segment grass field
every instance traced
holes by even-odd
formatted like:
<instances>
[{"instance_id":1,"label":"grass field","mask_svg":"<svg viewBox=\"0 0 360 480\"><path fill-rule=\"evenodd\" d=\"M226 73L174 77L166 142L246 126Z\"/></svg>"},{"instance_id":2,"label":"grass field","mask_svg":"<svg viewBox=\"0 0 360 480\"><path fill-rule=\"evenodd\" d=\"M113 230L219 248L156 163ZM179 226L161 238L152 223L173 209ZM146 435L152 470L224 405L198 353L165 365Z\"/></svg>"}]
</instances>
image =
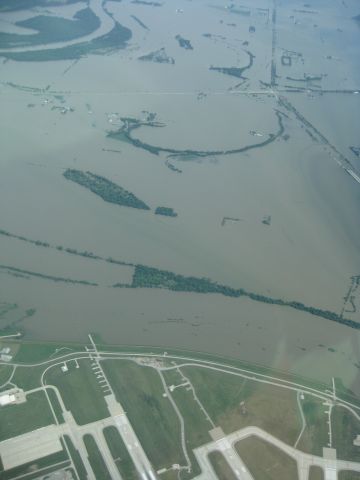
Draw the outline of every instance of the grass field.
<instances>
[{"instance_id":1,"label":"grass field","mask_svg":"<svg viewBox=\"0 0 360 480\"><path fill-rule=\"evenodd\" d=\"M178 472L174 470L170 470L166 472L162 474L161 475L161 480L178 480Z\"/></svg>"},{"instance_id":2,"label":"grass field","mask_svg":"<svg viewBox=\"0 0 360 480\"><path fill-rule=\"evenodd\" d=\"M236 480L236 477L233 471L229 465L223 454L218 451L214 451L209 454L208 458L214 469L219 479L224 480Z\"/></svg>"},{"instance_id":3,"label":"grass field","mask_svg":"<svg viewBox=\"0 0 360 480\"><path fill-rule=\"evenodd\" d=\"M112 480L102 456L96 443L94 439L91 435L87 434L83 438L88 454L89 461L93 470L96 479L107 480Z\"/></svg>"},{"instance_id":4,"label":"grass field","mask_svg":"<svg viewBox=\"0 0 360 480\"><path fill-rule=\"evenodd\" d=\"M184 367L183 371L193 384L200 400L208 412L214 423L222 427L225 433L230 433L238 429L253 425L263 429L289 444L294 444L301 428L300 423L300 416L298 410L295 393L284 389L244 379L237 376L221 372L212 371L204 368L190 367ZM241 402L245 402L244 409L240 406Z\"/></svg>"},{"instance_id":5,"label":"grass field","mask_svg":"<svg viewBox=\"0 0 360 480\"><path fill-rule=\"evenodd\" d=\"M49 398L57 420L59 424L65 423L64 422L64 417L63 419L62 409L55 391L51 388L47 388L47 393Z\"/></svg>"},{"instance_id":6,"label":"grass field","mask_svg":"<svg viewBox=\"0 0 360 480\"><path fill-rule=\"evenodd\" d=\"M12 381L15 385L24 390L28 390L41 387L41 376L44 370L44 366L36 367L23 367L17 366Z\"/></svg>"},{"instance_id":7,"label":"grass field","mask_svg":"<svg viewBox=\"0 0 360 480\"><path fill-rule=\"evenodd\" d=\"M9 378L12 372L13 368L13 367L6 365L0 365L0 385L3 385Z\"/></svg>"},{"instance_id":8,"label":"grass field","mask_svg":"<svg viewBox=\"0 0 360 480\"><path fill-rule=\"evenodd\" d=\"M168 399L163 396L164 390L158 373L151 368L140 366L130 361L105 360L101 363L117 398L122 405L146 453L156 469L167 468L175 463L184 464L183 456L181 451L179 422L175 412Z\"/></svg>"},{"instance_id":9,"label":"grass field","mask_svg":"<svg viewBox=\"0 0 360 480\"><path fill-rule=\"evenodd\" d=\"M172 370L165 371L163 372L165 379L166 377L166 382L168 386L174 385L178 385L184 382L183 378L179 370L177 369L170 369Z\"/></svg>"},{"instance_id":10,"label":"grass field","mask_svg":"<svg viewBox=\"0 0 360 480\"><path fill-rule=\"evenodd\" d=\"M71 353L75 351L84 351L84 346L79 344L71 344L64 347L64 344L60 344L51 342L48 343L22 342L15 341L8 345L14 348L20 346L14 358L15 363L36 363L51 359L54 359L59 356Z\"/></svg>"},{"instance_id":11,"label":"grass field","mask_svg":"<svg viewBox=\"0 0 360 480\"><path fill-rule=\"evenodd\" d=\"M297 383L321 390L329 389L332 385L313 380L310 378L288 372L288 371L270 368L264 365L242 361L236 358L219 355L209 354L201 352L189 350L182 350L174 348L166 348L168 356L173 355L183 357L188 357L202 361L208 361L212 362L216 361L225 365L247 370L249 373L273 376L280 379ZM99 336L97 346L99 350L105 350L111 352L116 352L129 353L133 352L146 354L150 352L163 355L164 347L158 347L152 346L151 348L142 346L119 346L111 344L104 344L103 339Z\"/></svg>"},{"instance_id":12,"label":"grass field","mask_svg":"<svg viewBox=\"0 0 360 480\"><path fill-rule=\"evenodd\" d=\"M87 480L87 477L86 470L82 461L81 457L79 453L74 446L71 440L68 436L64 435L64 439L69 450L70 455L72 459L78 475L79 476L79 480Z\"/></svg>"},{"instance_id":13,"label":"grass field","mask_svg":"<svg viewBox=\"0 0 360 480\"><path fill-rule=\"evenodd\" d=\"M338 475L338 480L360 480L360 473L352 471L340 471Z\"/></svg>"},{"instance_id":14,"label":"grass field","mask_svg":"<svg viewBox=\"0 0 360 480\"><path fill-rule=\"evenodd\" d=\"M349 402L354 404L360 407L360 400L359 396L354 393L351 389L346 387L343 383L343 381L339 378L335 378L336 392L337 396L342 399Z\"/></svg>"},{"instance_id":15,"label":"grass field","mask_svg":"<svg viewBox=\"0 0 360 480\"><path fill-rule=\"evenodd\" d=\"M168 354L195 358L207 361L218 361L227 365L245 369L254 374L264 374L306 385L313 388L324 390L330 387L330 384L321 383L312 379L281 370L275 370L263 365L245 362L231 357L226 357L218 355L214 355L186 350L181 350L173 348L166 348ZM84 351L84 344L73 342L67 342L60 344L56 342L39 342L19 340L7 340L6 345L3 341L2 346L10 346L13 352L18 352L15 361L22 363L28 363L46 360L51 354L51 358L56 358L56 356L77 351ZM149 353L149 347L137 346L124 346L105 344L103 340L99 334L91 333L99 350L105 350L109 352L115 352L128 353L135 352L144 354ZM151 352L162 354L164 351L164 347L151 347ZM341 383L337 378L336 384L337 386L337 392L340 391ZM63 349L57 353L56 355L56 349ZM343 386L342 390L349 392ZM352 399L355 401L356 397Z\"/></svg>"},{"instance_id":16,"label":"grass field","mask_svg":"<svg viewBox=\"0 0 360 480\"><path fill-rule=\"evenodd\" d=\"M10 405L0 408L0 441L29 432L35 429L40 428L55 423L46 397L44 392L40 391L27 395L27 401L24 403L16 405Z\"/></svg>"},{"instance_id":17,"label":"grass field","mask_svg":"<svg viewBox=\"0 0 360 480\"><path fill-rule=\"evenodd\" d=\"M208 432L213 428L212 424L207 420L204 413L200 408L198 403L194 399L192 391L186 390L186 387L179 387L172 392L171 394L184 420L185 428L186 443L188 447L188 452L193 468L190 477L191 479L194 474L199 475L201 472L200 468L197 463L192 450L212 440ZM184 379L178 374L181 380L174 383L169 381L168 383L166 374L165 376L168 386L172 384L176 384L176 385L184 383ZM187 474L184 472L182 478L187 478ZM174 376L172 375L169 380L174 380ZM167 373L174 373L171 371Z\"/></svg>"},{"instance_id":18,"label":"grass field","mask_svg":"<svg viewBox=\"0 0 360 480\"><path fill-rule=\"evenodd\" d=\"M116 427L109 426L105 428L103 432L107 443L114 459L118 469L123 479L130 480L138 480L138 474L133 462L125 445Z\"/></svg>"},{"instance_id":19,"label":"grass field","mask_svg":"<svg viewBox=\"0 0 360 480\"><path fill-rule=\"evenodd\" d=\"M238 442L235 447L240 456L255 479L268 480L294 480L298 479L297 464L293 459L274 446L256 437L252 436Z\"/></svg>"},{"instance_id":20,"label":"grass field","mask_svg":"<svg viewBox=\"0 0 360 480\"><path fill-rule=\"evenodd\" d=\"M315 466L311 466L309 470L309 476L308 480L324 480L324 473L322 468L320 467Z\"/></svg>"},{"instance_id":21,"label":"grass field","mask_svg":"<svg viewBox=\"0 0 360 480\"><path fill-rule=\"evenodd\" d=\"M351 412L341 407L334 407L332 411L331 421L332 423L333 445L337 450L337 457L340 459L358 462L360 461L360 447L352 445L356 436L360 434L360 423Z\"/></svg>"},{"instance_id":22,"label":"grass field","mask_svg":"<svg viewBox=\"0 0 360 480\"><path fill-rule=\"evenodd\" d=\"M302 405L307 426L301 438L297 448L307 453L316 454L314 455L322 456L322 448L328 446L329 437L328 434L328 417L325 413L326 407L322 404L323 402L312 397L305 395Z\"/></svg>"},{"instance_id":23,"label":"grass field","mask_svg":"<svg viewBox=\"0 0 360 480\"><path fill-rule=\"evenodd\" d=\"M45 475L58 469L59 468L64 468L69 466L70 462L68 458L67 454L63 449L63 451L55 453L51 455L38 459L34 462L27 463L23 465L16 467L12 469L0 472L0 480L9 480L22 478L25 480L32 480L39 479L39 474L36 470L44 469L40 474ZM61 463L61 465L55 466L54 465L58 464Z\"/></svg>"},{"instance_id":24,"label":"grass field","mask_svg":"<svg viewBox=\"0 0 360 480\"><path fill-rule=\"evenodd\" d=\"M77 423L81 425L108 417L109 413L103 395L103 393L93 372L89 360L78 360L79 368L76 368L74 362L68 363L69 371L63 374L59 365L52 368L47 372L45 378L46 384L56 386L59 390L65 405L67 409L71 411Z\"/></svg>"},{"instance_id":25,"label":"grass field","mask_svg":"<svg viewBox=\"0 0 360 480\"><path fill-rule=\"evenodd\" d=\"M211 438L208 432L213 428L212 424L206 419L205 415L194 398L191 390L186 390L186 387L178 387L171 393L184 419L186 436L188 442L192 449L211 441ZM168 382L168 373L172 373L173 371L165 373L164 377L168 386L172 385L178 385L184 383L184 379L178 374L179 378L176 383L171 382L175 378L171 377Z\"/></svg>"}]
</instances>

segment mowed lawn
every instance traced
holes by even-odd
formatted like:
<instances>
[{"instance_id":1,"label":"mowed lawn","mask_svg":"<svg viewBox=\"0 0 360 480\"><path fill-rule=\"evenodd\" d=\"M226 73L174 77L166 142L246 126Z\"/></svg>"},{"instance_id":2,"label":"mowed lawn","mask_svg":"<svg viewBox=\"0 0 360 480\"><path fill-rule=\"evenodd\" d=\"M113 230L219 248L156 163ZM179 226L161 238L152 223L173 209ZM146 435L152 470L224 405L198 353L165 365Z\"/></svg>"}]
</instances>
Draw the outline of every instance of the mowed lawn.
<instances>
[{"instance_id":1,"label":"mowed lawn","mask_svg":"<svg viewBox=\"0 0 360 480\"><path fill-rule=\"evenodd\" d=\"M55 423L54 419L44 392L39 391L30 394L26 396L26 402L24 403L14 405L10 405L0 408L0 441L29 432L36 429Z\"/></svg>"},{"instance_id":2,"label":"mowed lawn","mask_svg":"<svg viewBox=\"0 0 360 480\"><path fill-rule=\"evenodd\" d=\"M287 443L293 445L301 429L300 413L297 405L296 392L247 379L227 373L199 367L183 367L182 370L192 383L201 402L216 425L222 427L226 434L248 426L257 426Z\"/></svg>"},{"instance_id":3,"label":"mowed lawn","mask_svg":"<svg viewBox=\"0 0 360 480\"><path fill-rule=\"evenodd\" d=\"M255 436L251 436L240 441L235 446L236 450L252 475L254 479L269 480L298 480L297 462L275 446Z\"/></svg>"},{"instance_id":4,"label":"mowed lawn","mask_svg":"<svg viewBox=\"0 0 360 480\"><path fill-rule=\"evenodd\" d=\"M234 473L232 469L223 455L220 451L212 451L208 456L210 462L219 479L226 480L236 480L237 478Z\"/></svg>"},{"instance_id":5,"label":"mowed lawn","mask_svg":"<svg viewBox=\"0 0 360 480\"><path fill-rule=\"evenodd\" d=\"M95 374L91 368L90 360L78 360L79 368L76 368L74 361L67 363L69 369L66 373L62 372L59 365L52 368L46 373L45 378L46 384L56 386L59 390L67 410L70 410L73 415L76 422L81 425L109 417L109 412L105 401L103 392L99 384Z\"/></svg>"},{"instance_id":6,"label":"mowed lawn","mask_svg":"<svg viewBox=\"0 0 360 480\"><path fill-rule=\"evenodd\" d=\"M359 447L354 445L353 442L356 436L360 434L360 423L353 414L343 407L334 406L331 417L333 441L333 446L337 451L337 458L351 461L360 462L360 451Z\"/></svg>"},{"instance_id":7,"label":"mowed lawn","mask_svg":"<svg viewBox=\"0 0 360 480\"><path fill-rule=\"evenodd\" d=\"M164 389L159 374L152 368L141 366L127 360L103 360L102 365L104 370L118 400L123 407L143 447L155 469L167 468L176 463L184 465L184 460L181 448L179 420L168 398L164 397Z\"/></svg>"},{"instance_id":8,"label":"mowed lawn","mask_svg":"<svg viewBox=\"0 0 360 480\"><path fill-rule=\"evenodd\" d=\"M121 475L123 479L130 480L138 480L139 478L138 473L121 436L117 428L113 426L109 426L104 429L103 433L113 458Z\"/></svg>"},{"instance_id":9,"label":"mowed lawn","mask_svg":"<svg viewBox=\"0 0 360 480\"><path fill-rule=\"evenodd\" d=\"M186 386L182 386L173 390L172 395L183 418L185 423L185 432L187 441L190 448L193 449L211 441L211 437L209 432L213 427L195 400L192 391L187 389ZM174 371L172 370L164 372L164 377L168 386L173 385L180 385L184 383L184 379L177 373L178 376L173 375Z\"/></svg>"},{"instance_id":10,"label":"mowed lawn","mask_svg":"<svg viewBox=\"0 0 360 480\"><path fill-rule=\"evenodd\" d=\"M324 480L324 472L322 468L317 466L311 466L309 470L309 475L308 480Z\"/></svg>"},{"instance_id":11,"label":"mowed lawn","mask_svg":"<svg viewBox=\"0 0 360 480\"><path fill-rule=\"evenodd\" d=\"M13 367L6 365L0 365L0 384L4 384L9 378L11 374L12 373Z\"/></svg>"},{"instance_id":12,"label":"mowed lawn","mask_svg":"<svg viewBox=\"0 0 360 480\"><path fill-rule=\"evenodd\" d=\"M93 435L86 434L83 438L84 443L87 451L89 460L96 479L107 480L112 480L111 477L101 453L96 442L92 436Z\"/></svg>"},{"instance_id":13,"label":"mowed lawn","mask_svg":"<svg viewBox=\"0 0 360 480\"><path fill-rule=\"evenodd\" d=\"M16 384L20 388L25 390L29 390L41 387L41 377L45 368L42 364L42 366L35 366L27 367L17 366L16 370L12 379L12 383Z\"/></svg>"},{"instance_id":14,"label":"mowed lawn","mask_svg":"<svg viewBox=\"0 0 360 480\"><path fill-rule=\"evenodd\" d=\"M324 412L329 408L322 404L324 402L306 394L301 402L306 422L306 426L297 448L305 452L320 456L323 454L322 449L328 445L329 438L328 434L329 428L327 423L328 419L328 415Z\"/></svg>"},{"instance_id":15,"label":"mowed lawn","mask_svg":"<svg viewBox=\"0 0 360 480\"><path fill-rule=\"evenodd\" d=\"M338 475L338 480L360 480L360 474L359 472L349 471L340 471Z\"/></svg>"}]
</instances>

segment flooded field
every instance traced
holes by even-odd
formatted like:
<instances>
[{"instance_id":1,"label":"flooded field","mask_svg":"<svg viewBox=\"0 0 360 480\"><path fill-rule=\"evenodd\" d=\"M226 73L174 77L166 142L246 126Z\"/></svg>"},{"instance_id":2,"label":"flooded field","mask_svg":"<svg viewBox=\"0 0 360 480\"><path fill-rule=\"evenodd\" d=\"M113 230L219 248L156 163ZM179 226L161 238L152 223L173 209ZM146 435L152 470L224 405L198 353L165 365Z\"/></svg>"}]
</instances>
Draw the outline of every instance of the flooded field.
<instances>
[{"instance_id":1,"label":"flooded field","mask_svg":"<svg viewBox=\"0 0 360 480\"><path fill-rule=\"evenodd\" d=\"M85 340L88 331L99 332L106 342L176 347L235 357L327 380L339 376L347 386L360 393L360 180L359 106L360 99L359 26L355 18L360 12L356 0L333 7L319 0L306 7L299 1L261 1L229 6L204 2L142 2L90 1L85 14L86 3L31 0L32 8L23 11L19 0L0 8L0 303L0 327L4 333L21 330L28 339ZM70 29L63 41L44 29L46 15ZM32 43L26 23L38 26L46 44ZM136 274L141 268L148 273L139 284ZM92 25L80 24L88 14Z\"/></svg>"}]
</instances>

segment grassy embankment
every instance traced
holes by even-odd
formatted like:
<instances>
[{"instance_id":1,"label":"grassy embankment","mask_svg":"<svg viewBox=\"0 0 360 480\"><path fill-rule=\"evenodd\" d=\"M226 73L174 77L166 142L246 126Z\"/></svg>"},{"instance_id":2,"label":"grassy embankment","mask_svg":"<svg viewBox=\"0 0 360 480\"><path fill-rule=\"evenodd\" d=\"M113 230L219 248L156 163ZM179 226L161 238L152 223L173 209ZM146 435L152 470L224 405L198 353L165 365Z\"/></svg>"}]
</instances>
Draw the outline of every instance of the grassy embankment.
<instances>
[{"instance_id":1,"label":"grassy embankment","mask_svg":"<svg viewBox=\"0 0 360 480\"><path fill-rule=\"evenodd\" d=\"M247 80L245 79L247 78L243 76L244 71L245 71L251 68L253 64L253 61L255 57L251 52L247 51L246 52L249 57L249 61L247 65L243 67L216 67L212 66L208 69L214 71L215 71L223 74L235 77L239 79Z\"/></svg>"},{"instance_id":2,"label":"grassy embankment","mask_svg":"<svg viewBox=\"0 0 360 480\"><path fill-rule=\"evenodd\" d=\"M273 142L278 138L282 136L285 130L283 122L283 117L281 113L277 111L275 113L278 123L278 130L274 133L269 134L267 138L261 142L254 144L246 145L238 148L226 150L201 150L185 149L181 150L168 147L162 147L146 143L137 138L132 138L132 132L143 126L158 128L166 126L164 124L150 120L148 121L142 121L135 118L125 117L120 118L123 124L119 129L107 132L107 137L124 142L129 143L135 147L140 148L152 154L157 155L161 153L165 153L180 160L195 160L195 159L221 155L231 155L240 153L244 153L253 149L264 147Z\"/></svg>"}]
</instances>

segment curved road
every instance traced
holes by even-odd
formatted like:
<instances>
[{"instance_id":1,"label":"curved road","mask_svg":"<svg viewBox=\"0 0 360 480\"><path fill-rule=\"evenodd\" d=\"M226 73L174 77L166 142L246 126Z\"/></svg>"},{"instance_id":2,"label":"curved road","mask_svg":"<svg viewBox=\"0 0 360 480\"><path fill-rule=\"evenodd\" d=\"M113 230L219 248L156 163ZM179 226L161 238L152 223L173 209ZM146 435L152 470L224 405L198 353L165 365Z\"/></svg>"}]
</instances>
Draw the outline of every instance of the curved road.
<instances>
[{"instance_id":1,"label":"curved road","mask_svg":"<svg viewBox=\"0 0 360 480\"><path fill-rule=\"evenodd\" d=\"M309 469L311 465L318 466L324 470L325 476L325 480L331 480L337 477L337 472L344 470L348 470L360 472L360 463L326 458L304 453L288 445L260 428L250 426L232 433L217 441L211 442L194 450L194 454L202 467L204 472L194 480L216 479L217 477L213 477L209 475L211 468L208 459L208 454L213 451L221 451L229 461L230 457L233 463L237 454L234 448L235 444L248 437L255 436L273 445L281 450L292 458L297 462L299 476L299 480L308 480ZM237 463L240 467L237 477L242 480L252 480L251 474L242 465L239 455Z\"/></svg>"},{"instance_id":2,"label":"curved road","mask_svg":"<svg viewBox=\"0 0 360 480\"><path fill-rule=\"evenodd\" d=\"M21 364L0 362L0 365L5 364L15 367L19 366L31 368L36 365L44 365L44 370L41 377L42 388L46 390L49 386L44 385L44 376L47 370L68 360L93 358L95 352L98 361L109 359L131 359L135 361L138 357L163 358L182 361L182 363L169 367L162 367L158 370L164 371L189 366L196 366L239 376L263 383L289 389L301 393L305 393L329 402L334 402L339 406L346 408L354 414L356 418L360 420L360 415L354 410L359 410L359 407L336 396L334 392L326 392L274 377L254 372L241 368L213 361L195 359L179 355L131 352L121 353L93 350L85 352L78 352L62 355L57 358L33 364ZM220 449L235 467L236 477L242 480L252 480L251 475L233 447L235 443L247 437L255 435L271 443L282 450L297 461L300 480L307 480L310 465L316 465L322 467L325 473L325 480L333 480L339 470L352 470L360 472L360 463L343 461L306 454L287 444L266 432L256 427L249 427L233 433L217 441L211 442L193 451L202 467L202 473L197 479L213 479L213 470L207 459L207 455L211 451Z\"/></svg>"}]
</instances>

